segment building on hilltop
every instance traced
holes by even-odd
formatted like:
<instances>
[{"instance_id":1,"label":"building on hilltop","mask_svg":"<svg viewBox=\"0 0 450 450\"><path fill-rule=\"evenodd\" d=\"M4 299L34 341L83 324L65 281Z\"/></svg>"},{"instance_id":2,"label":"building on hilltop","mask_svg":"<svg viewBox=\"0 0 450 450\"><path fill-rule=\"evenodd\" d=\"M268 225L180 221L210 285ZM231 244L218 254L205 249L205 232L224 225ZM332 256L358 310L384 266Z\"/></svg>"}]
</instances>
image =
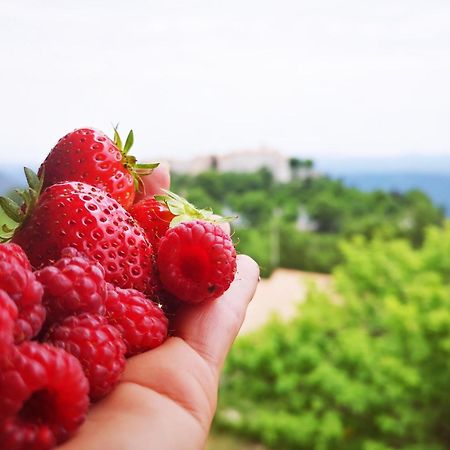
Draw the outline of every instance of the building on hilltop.
<instances>
[{"instance_id":1,"label":"building on hilltop","mask_svg":"<svg viewBox=\"0 0 450 450\"><path fill-rule=\"evenodd\" d=\"M170 168L173 172L191 175L195 176L202 172L209 170L215 167L215 156L199 156L188 160L173 159L169 160Z\"/></svg>"},{"instance_id":2,"label":"building on hilltop","mask_svg":"<svg viewBox=\"0 0 450 450\"><path fill-rule=\"evenodd\" d=\"M265 168L271 172L275 180L279 182L288 182L291 178L291 173L288 158L279 152L275 150L264 148L258 150L238 151L217 157L217 169L221 172L253 172Z\"/></svg>"},{"instance_id":3,"label":"building on hilltop","mask_svg":"<svg viewBox=\"0 0 450 450\"><path fill-rule=\"evenodd\" d=\"M273 149L266 148L262 148L257 150L249 150L237 151L222 155L199 156L188 160L169 160L171 170L177 173L183 173L191 175L197 175L202 172L213 169L223 172L237 172L250 173L265 168L271 172L275 180L279 182L287 182L294 178L304 178L317 176L311 165L298 168L291 161L301 161L303 160L292 159Z\"/></svg>"}]
</instances>

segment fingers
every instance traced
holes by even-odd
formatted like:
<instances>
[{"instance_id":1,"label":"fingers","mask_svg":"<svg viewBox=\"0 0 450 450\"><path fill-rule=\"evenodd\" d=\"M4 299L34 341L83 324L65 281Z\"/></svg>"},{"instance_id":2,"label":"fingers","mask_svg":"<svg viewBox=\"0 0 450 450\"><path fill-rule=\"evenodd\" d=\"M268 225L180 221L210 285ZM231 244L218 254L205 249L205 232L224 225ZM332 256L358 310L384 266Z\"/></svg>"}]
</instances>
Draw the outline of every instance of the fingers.
<instances>
[{"instance_id":1,"label":"fingers","mask_svg":"<svg viewBox=\"0 0 450 450\"><path fill-rule=\"evenodd\" d=\"M244 319L247 307L253 296L257 286L259 274L259 267L249 256L239 255L237 261L237 272L234 281L228 290L219 299L198 305L186 306L177 312L177 316L175 320L175 335L185 340L215 371L219 371L232 344L238 333Z\"/></svg>"},{"instance_id":2,"label":"fingers","mask_svg":"<svg viewBox=\"0 0 450 450\"><path fill-rule=\"evenodd\" d=\"M136 194L136 202L148 196L163 194L163 189L169 190L170 184L170 177L169 168L168 164L164 163L160 163L158 167L153 170L153 172L149 175L142 176L142 180L145 188Z\"/></svg>"}]
</instances>

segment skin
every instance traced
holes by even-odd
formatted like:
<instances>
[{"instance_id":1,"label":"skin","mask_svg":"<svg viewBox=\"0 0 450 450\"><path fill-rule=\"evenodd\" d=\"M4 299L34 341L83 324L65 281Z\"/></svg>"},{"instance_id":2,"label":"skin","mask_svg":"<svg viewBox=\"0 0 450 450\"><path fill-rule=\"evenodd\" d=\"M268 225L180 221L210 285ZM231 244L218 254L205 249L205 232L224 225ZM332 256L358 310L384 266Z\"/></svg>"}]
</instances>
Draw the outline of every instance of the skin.
<instances>
[{"instance_id":1,"label":"skin","mask_svg":"<svg viewBox=\"0 0 450 450\"><path fill-rule=\"evenodd\" d=\"M227 292L217 300L194 306L186 306L177 313L174 335L158 348L129 359L121 381L109 396L92 407L85 423L71 440L58 448L62 450L96 450L100 449L117 450L199 450L203 449L216 408L219 377L226 357L244 319L247 307L255 292L259 276L258 266L252 259L240 254L237 259L237 272L234 281ZM168 188L170 183L168 168L162 165L144 180L147 195L152 195ZM229 232L228 224L224 229Z\"/></svg>"}]
</instances>

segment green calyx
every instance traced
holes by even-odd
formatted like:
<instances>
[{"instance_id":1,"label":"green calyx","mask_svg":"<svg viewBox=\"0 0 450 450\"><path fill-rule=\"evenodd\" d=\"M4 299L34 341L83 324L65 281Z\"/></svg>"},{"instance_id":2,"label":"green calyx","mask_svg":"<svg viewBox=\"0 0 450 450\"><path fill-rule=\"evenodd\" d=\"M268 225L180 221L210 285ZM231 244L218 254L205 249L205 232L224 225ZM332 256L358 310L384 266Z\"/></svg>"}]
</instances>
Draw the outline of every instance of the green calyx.
<instances>
[{"instance_id":1,"label":"green calyx","mask_svg":"<svg viewBox=\"0 0 450 450\"><path fill-rule=\"evenodd\" d=\"M28 189L17 189L13 191L19 197L21 201L17 202L11 198L0 196L0 206L6 216L7 223L2 221L0 231L0 242L6 242L10 240L15 232L31 213L35 206L42 189L44 179L43 174L40 178L30 169L25 166L24 171L28 185Z\"/></svg>"},{"instance_id":2,"label":"green calyx","mask_svg":"<svg viewBox=\"0 0 450 450\"><path fill-rule=\"evenodd\" d=\"M185 199L174 193L168 190L163 190L166 195L155 195L155 199L165 204L171 213L175 216L170 223L170 227L173 227L183 222L195 220L202 220L217 223L229 222L236 219L236 216L228 216L224 217L217 215L215 215L211 209L199 209Z\"/></svg>"},{"instance_id":3,"label":"green calyx","mask_svg":"<svg viewBox=\"0 0 450 450\"><path fill-rule=\"evenodd\" d=\"M138 163L135 157L128 154L134 142L134 134L131 129L128 134L124 144L118 132L118 124L114 128L114 142L116 146L120 151L122 155L122 163L126 169L130 172L133 178L136 191L143 187L141 176L150 174L160 163L152 163L144 164Z\"/></svg>"}]
</instances>

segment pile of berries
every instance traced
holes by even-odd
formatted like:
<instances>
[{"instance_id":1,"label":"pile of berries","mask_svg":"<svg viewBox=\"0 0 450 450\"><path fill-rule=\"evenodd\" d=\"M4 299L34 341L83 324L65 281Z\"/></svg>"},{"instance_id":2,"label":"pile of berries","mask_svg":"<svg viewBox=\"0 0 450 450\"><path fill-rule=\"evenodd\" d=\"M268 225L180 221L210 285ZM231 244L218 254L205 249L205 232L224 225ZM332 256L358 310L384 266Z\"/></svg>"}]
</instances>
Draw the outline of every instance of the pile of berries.
<instances>
[{"instance_id":1,"label":"pile of berries","mask_svg":"<svg viewBox=\"0 0 450 450\"><path fill-rule=\"evenodd\" d=\"M134 139L131 131L124 146L116 130L113 141L97 129L77 129L60 139L41 166L38 175L25 168L29 189L18 192L23 200L18 203L0 196L0 205L16 226L3 225L0 249L0 448L6 450L46 450L66 441L85 420L90 404L108 395L120 380L127 358L160 346L169 335L169 319L182 303L194 304L215 299L228 289L236 272L236 253L230 237L223 231L210 211L198 209L172 192L134 202L142 173L149 173L156 165L138 165L129 152Z\"/></svg>"}]
</instances>

